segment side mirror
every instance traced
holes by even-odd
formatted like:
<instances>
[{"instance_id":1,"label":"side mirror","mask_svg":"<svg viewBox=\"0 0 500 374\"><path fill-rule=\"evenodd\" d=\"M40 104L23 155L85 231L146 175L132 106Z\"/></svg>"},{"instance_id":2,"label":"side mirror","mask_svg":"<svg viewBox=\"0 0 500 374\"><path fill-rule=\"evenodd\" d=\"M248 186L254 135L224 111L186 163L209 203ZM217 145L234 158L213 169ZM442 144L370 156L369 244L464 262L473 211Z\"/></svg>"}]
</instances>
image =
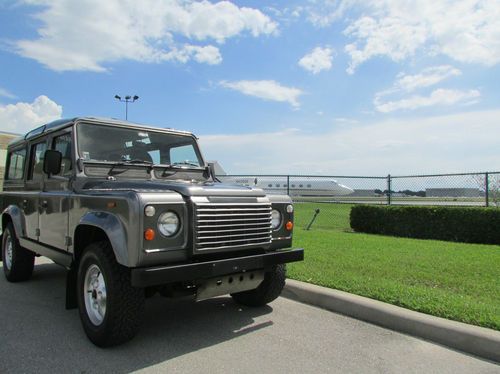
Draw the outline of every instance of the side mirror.
<instances>
[{"instance_id":1,"label":"side mirror","mask_svg":"<svg viewBox=\"0 0 500 374\"><path fill-rule=\"evenodd\" d=\"M214 181L217 180L215 170L215 164L209 162L208 165L209 171L211 176Z\"/></svg>"},{"instance_id":2,"label":"side mirror","mask_svg":"<svg viewBox=\"0 0 500 374\"><path fill-rule=\"evenodd\" d=\"M62 156L61 152L54 150L48 150L45 152L43 168L44 173L48 174L59 174L61 168Z\"/></svg>"}]
</instances>

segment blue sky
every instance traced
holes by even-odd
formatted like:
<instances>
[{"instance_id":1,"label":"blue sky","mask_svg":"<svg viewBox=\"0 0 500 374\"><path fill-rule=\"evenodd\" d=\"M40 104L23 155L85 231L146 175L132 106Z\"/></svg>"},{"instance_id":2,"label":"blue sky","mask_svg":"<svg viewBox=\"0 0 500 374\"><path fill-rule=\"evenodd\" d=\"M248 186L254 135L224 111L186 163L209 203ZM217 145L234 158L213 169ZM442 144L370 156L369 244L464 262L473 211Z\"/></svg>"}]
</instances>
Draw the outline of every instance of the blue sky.
<instances>
[{"instance_id":1,"label":"blue sky","mask_svg":"<svg viewBox=\"0 0 500 374\"><path fill-rule=\"evenodd\" d=\"M218 160L231 173L307 173L342 174L433 173L500 169L500 1L463 0L375 1L278 1L196 2L176 0L166 1L28 0L24 1L0 1L0 130L22 132L51 119L84 115L124 118L124 106L113 99L114 95L139 95L140 99L129 107L129 119L136 122L193 131L199 136L206 158Z\"/></svg>"}]
</instances>

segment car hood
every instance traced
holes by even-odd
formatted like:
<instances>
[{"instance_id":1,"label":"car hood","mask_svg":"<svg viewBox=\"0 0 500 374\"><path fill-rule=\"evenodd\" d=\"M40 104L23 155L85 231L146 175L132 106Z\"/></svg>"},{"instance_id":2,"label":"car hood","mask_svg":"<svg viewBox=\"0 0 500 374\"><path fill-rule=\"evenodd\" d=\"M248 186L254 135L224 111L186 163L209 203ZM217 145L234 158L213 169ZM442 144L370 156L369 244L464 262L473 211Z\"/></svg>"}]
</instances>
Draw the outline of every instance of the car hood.
<instances>
[{"instance_id":1,"label":"car hood","mask_svg":"<svg viewBox=\"0 0 500 374\"><path fill-rule=\"evenodd\" d=\"M200 183L183 181L110 181L104 180L95 181L88 181L82 186L82 190L90 192L105 191L132 191L140 193L149 192L161 192L174 191L186 196L245 196L258 197L265 196L264 191L259 188L243 186L239 185L214 182L204 182Z\"/></svg>"}]
</instances>

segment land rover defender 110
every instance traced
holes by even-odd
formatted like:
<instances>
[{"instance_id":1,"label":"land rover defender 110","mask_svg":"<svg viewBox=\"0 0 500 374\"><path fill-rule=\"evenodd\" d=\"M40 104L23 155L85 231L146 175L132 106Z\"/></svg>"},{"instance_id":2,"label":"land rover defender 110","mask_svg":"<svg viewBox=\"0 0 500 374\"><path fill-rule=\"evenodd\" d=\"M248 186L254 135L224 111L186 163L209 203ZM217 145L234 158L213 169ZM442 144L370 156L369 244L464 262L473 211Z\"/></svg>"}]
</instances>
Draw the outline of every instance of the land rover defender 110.
<instances>
[{"instance_id":1,"label":"land rover defender 110","mask_svg":"<svg viewBox=\"0 0 500 374\"><path fill-rule=\"evenodd\" d=\"M11 142L8 147L4 189L0 196L2 257L4 273L9 282L27 281L33 273L35 256L43 255L66 268L66 308L78 308L85 333L93 343L99 346L117 345L130 339L137 333L145 299L157 293L170 297L190 295L197 300L228 294L238 303L248 306L259 306L269 303L279 296L285 284L285 263L303 260L303 249L292 249L293 207L291 199L284 195L268 195L260 188L219 183L212 165L206 163L199 149L196 136L188 132L141 126L123 121L85 117L55 121L42 126Z\"/></svg>"}]
</instances>

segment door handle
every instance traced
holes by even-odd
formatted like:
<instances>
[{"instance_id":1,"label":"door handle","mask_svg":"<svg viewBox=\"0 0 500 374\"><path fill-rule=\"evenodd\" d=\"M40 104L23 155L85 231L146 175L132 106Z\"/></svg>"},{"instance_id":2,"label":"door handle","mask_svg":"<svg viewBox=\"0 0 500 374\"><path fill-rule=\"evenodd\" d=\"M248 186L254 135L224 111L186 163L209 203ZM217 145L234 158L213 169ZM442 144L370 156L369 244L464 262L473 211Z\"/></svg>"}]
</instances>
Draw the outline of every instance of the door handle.
<instances>
[{"instance_id":1,"label":"door handle","mask_svg":"<svg viewBox=\"0 0 500 374\"><path fill-rule=\"evenodd\" d=\"M41 202L40 206L45 209L48 207L48 202L45 200Z\"/></svg>"}]
</instances>

